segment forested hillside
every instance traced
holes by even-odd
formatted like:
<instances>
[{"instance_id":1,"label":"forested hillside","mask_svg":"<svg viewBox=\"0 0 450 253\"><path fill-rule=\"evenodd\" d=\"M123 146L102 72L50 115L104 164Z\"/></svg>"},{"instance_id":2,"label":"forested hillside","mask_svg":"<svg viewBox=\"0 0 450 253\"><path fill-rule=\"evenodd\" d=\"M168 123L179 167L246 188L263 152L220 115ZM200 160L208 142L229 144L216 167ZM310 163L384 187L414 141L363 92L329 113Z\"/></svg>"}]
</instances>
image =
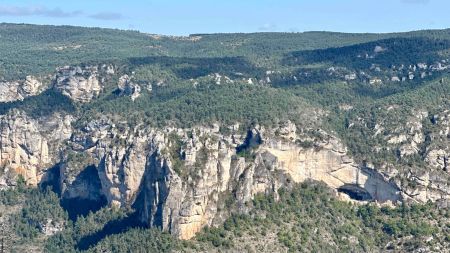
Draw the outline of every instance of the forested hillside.
<instances>
[{"instance_id":1,"label":"forested hillside","mask_svg":"<svg viewBox=\"0 0 450 253\"><path fill-rule=\"evenodd\" d=\"M0 218L7 249L13 252L35 251L40 252L384 252L443 252L450 247L450 166L450 29L381 34L354 34L323 32L231 34L196 34L184 37L147 34L133 31L63 26L44 26L2 23L0 28Z\"/></svg>"}]
</instances>

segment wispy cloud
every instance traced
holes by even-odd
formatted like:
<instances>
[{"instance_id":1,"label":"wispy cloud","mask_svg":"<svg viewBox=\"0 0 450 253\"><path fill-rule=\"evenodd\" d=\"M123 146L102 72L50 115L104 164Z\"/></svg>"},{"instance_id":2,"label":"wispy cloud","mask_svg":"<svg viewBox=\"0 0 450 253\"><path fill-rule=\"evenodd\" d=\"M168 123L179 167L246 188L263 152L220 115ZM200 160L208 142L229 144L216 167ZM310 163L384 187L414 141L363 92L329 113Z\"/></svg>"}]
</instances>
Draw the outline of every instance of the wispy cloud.
<instances>
[{"instance_id":1,"label":"wispy cloud","mask_svg":"<svg viewBox=\"0 0 450 253\"><path fill-rule=\"evenodd\" d=\"M68 12L63 10L59 8L49 8L42 6L34 6L26 7L7 5L0 5L0 16L40 16L60 18L64 18L78 16L82 15L83 13L82 11L78 10Z\"/></svg>"},{"instance_id":2,"label":"wispy cloud","mask_svg":"<svg viewBox=\"0 0 450 253\"><path fill-rule=\"evenodd\" d=\"M427 4L431 1L429 0L402 0L403 3L410 4Z\"/></svg>"},{"instance_id":3,"label":"wispy cloud","mask_svg":"<svg viewBox=\"0 0 450 253\"><path fill-rule=\"evenodd\" d=\"M118 20L123 19L123 15L119 13L111 12L101 12L87 16L94 19L105 20Z\"/></svg>"},{"instance_id":4,"label":"wispy cloud","mask_svg":"<svg viewBox=\"0 0 450 253\"><path fill-rule=\"evenodd\" d=\"M39 16L57 18L64 18L77 17L81 16L99 20L118 20L124 18L122 14L114 12L100 12L92 14L87 14L80 10L70 11L65 11L58 7L54 8L50 8L43 6L24 6L4 5L0 5L0 16L14 16L18 17L29 16Z\"/></svg>"}]
</instances>

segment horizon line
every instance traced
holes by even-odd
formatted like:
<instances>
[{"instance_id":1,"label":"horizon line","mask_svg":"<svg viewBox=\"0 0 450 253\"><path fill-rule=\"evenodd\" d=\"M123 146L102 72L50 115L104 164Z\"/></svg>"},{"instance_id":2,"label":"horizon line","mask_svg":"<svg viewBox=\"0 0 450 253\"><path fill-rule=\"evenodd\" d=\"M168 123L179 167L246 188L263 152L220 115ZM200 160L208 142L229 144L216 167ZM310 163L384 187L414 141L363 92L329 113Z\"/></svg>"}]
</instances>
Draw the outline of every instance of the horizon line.
<instances>
[{"instance_id":1,"label":"horizon line","mask_svg":"<svg viewBox=\"0 0 450 253\"><path fill-rule=\"evenodd\" d=\"M216 32L208 33L203 32L189 33L184 35L168 34L163 34L147 32L136 29L113 28L109 27L91 26L85 26L65 24L60 24L56 25L52 24L25 23L20 23L0 22L0 26L7 25L13 25L36 26L63 27L77 28L94 29L114 30L128 32L137 32L142 34L155 35L169 37L180 37L203 36L211 35L242 34L271 34L275 33L280 34L292 34L315 33L327 33L350 34L359 34L361 35L366 34L370 35L377 34L400 34L417 32L428 31L441 31L450 30L450 27L442 28L436 28L422 29L401 31L379 32L347 32L324 30L317 30L295 31L266 31L244 32Z\"/></svg>"}]
</instances>

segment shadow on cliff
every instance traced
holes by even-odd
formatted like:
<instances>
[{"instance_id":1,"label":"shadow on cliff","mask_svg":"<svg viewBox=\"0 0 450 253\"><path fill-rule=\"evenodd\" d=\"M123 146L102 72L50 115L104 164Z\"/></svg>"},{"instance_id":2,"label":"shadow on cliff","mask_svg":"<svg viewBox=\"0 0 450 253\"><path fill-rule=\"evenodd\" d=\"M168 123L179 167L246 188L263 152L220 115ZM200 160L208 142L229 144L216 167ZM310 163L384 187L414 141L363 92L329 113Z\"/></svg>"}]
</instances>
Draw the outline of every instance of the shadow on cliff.
<instances>
[{"instance_id":1,"label":"shadow on cliff","mask_svg":"<svg viewBox=\"0 0 450 253\"><path fill-rule=\"evenodd\" d=\"M162 227L162 218L163 202L158 203L157 210L153 210L151 206L147 206L149 202L153 204L153 200L158 199L165 200L167 192L168 190L160 189L158 197L154 194L157 194L146 186L152 182L164 182L164 176L168 173L167 166L157 166L158 162L156 153L154 153L147 157L147 158L145 171L140 183L140 187L137 195L131 206L132 211L128 216L121 219L109 221L101 230L90 235L84 237L79 240L76 246L77 249L81 251L86 250L95 245L108 236L125 232L133 228L137 228ZM155 219L150 218L149 215L154 212ZM149 221L144 223L142 220Z\"/></svg>"},{"instance_id":2,"label":"shadow on cliff","mask_svg":"<svg viewBox=\"0 0 450 253\"><path fill-rule=\"evenodd\" d=\"M117 220L113 220L109 222L99 231L87 236L81 238L78 242L76 246L77 250L81 251L86 250L95 245L102 240L108 236L125 232L132 228L146 228L147 226L139 221L136 211L126 217Z\"/></svg>"},{"instance_id":3,"label":"shadow on cliff","mask_svg":"<svg viewBox=\"0 0 450 253\"><path fill-rule=\"evenodd\" d=\"M97 168L93 165L88 166L76 176L76 178L67 188L61 196L61 205L68 213L71 220L75 221L79 215L86 216L90 212L94 212L99 210L108 204L106 198L101 191L102 187L100 179L98 175Z\"/></svg>"},{"instance_id":4,"label":"shadow on cliff","mask_svg":"<svg viewBox=\"0 0 450 253\"><path fill-rule=\"evenodd\" d=\"M24 100L20 100L11 102L4 102L0 103L0 115L6 114L10 109L16 108L24 111L30 116L37 117L48 116L53 114L56 112L60 112L73 113L76 111L76 107L72 101L68 97L63 95L55 89L47 89L47 90L38 95L25 98Z\"/></svg>"},{"instance_id":5,"label":"shadow on cliff","mask_svg":"<svg viewBox=\"0 0 450 253\"><path fill-rule=\"evenodd\" d=\"M72 221L75 221L79 215L85 216L90 212L94 212L107 205L107 201L101 190L101 183L95 166L93 165L88 166L78 174L73 182L65 187L62 185L66 183L61 177L62 172L61 171L62 168L60 164L57 164L47 170L40 185L40 189L45 189L50 188L53 192L57 193L60 198L60 204L67 213Z\"/></svg>"},{"instance_id":6,"label":"shadow on cliff","mask_svg":"<svg viewBox=\"0 0 450 253\"><path fill-rule=\"evenodd\" d=\"M133 66L156 65L161 65L168 69L172 70L177 77L184 79L199 78L214 73L220 73L233 78L240 78L243 76L257 77L262 78L264 75L264 71L260 68L256 66L243 57L228 57L210 58L212 57L202 58L176 57L157 56L151 56L147 57L134 57L128 59L128 65Z\"/></svg>"},{"instance_id":7,"label":"shadow on cliff","mask_svg":"<svg viewBox=\"0 0 450 253\"><path fill-rule=\"evenodd\" d=\"M364 185L360 185L359 182L352 184L345 184L337 189L338 192L345 193L352 199L360 201L375 201L383 203L387 201L391 201L394 203L401 200L400 189L394 182L386 181L380 173L373 169L363 166L362 166L359 173L363 176L367 178ZM359 174L357 181L359 181Z\"/></svg>"},{"instance_id":8,"label":"shadow on cliff","mask_svg":"<svg viewBox=\"0 0 450 253\"><path fill-rule=\"evenodd\" d=\"M62 191L61 186L59 182L61 177L60 174L60 168L61 170L60 163L56 164L52 167L48 169L47 170L43 177L39 186L42 190L46 189L50 189L54 192L60 197Z\"/></svg>"},{"instance_id":9,"label":"shadow on cliff","mask_svg":"<svg viewBox=\"0 0 450 253\"><path fill-rule=\"evenodd\" d=\"M374 198L367 190L360 186L355 184L345 184L337 189L338 192L343 193L344 193L350 197L351 199L361 201L370 201L374 200Z\"/></svg>"}]
</instances>

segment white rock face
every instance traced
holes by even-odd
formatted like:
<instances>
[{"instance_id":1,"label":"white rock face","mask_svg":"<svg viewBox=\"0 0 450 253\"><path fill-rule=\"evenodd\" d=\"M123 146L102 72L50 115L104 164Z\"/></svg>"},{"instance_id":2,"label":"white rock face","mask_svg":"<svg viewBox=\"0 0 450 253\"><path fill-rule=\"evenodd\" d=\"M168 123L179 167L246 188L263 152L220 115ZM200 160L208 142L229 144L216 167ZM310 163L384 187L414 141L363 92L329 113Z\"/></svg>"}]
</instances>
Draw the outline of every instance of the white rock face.
<instances>
[{"instance_id":1,"label":"white rock face","mask_svg":"<svg viewBox=\"0 0 450 253\"><path fill-rule=\"evenodd\" d=\"M345 155L345 150L341 147L337 141L333 140L331 142L320 144L324 145L318 149L303 149L293 146L286 146L281 148L274 146L266 147L266 150L277 158L279 168L285 171L292 177L295 182L303 182L306 180L311 179L324 182L332 188L337 189L346 185L354 185L366 189L371 196L381 202L390 200L395 201L399 199L398 193L393 186L390 186L381 176L377 176L369 170L360 168L351 158Z\"/></svg>"},{"instance_id":2,"label":"white rock face","mask_svg":"<svg viewBox=\"0 0 450 253\"><path fill-rule=\"evenodd\" d=\"M98 74L98 67L94 66L81 68L82 67L76 67L66 66L57 69L57 73L54 79L54 85L56 89L73 100L77 102L84 103L89 102L98 96L103 88L99 81Z\"/></svg>"},{"instance_id":3,"label":"white rock face","mask_svg":"<svg viewBox=\"0 0 450 253\"><path fill-rule=\"evenodd\" d=\"M119 207L132 206L137 210L139 219L151 226L157 226L183 239L190 239L205 226L219 224L231 212L224 205L224 197L231 195L237 202L236 212L245 213L249 211L247 204L259 192L277 197L277 190L281 187L290 187L294 184L310 180L322 181L337 192L346 193L358 200L374 200L384 203L395 203L400 200L420 202L445 200L450 198L450 189L446 178L441 178L439 173L424 173L412 170L405 178L418 183L416 188L410 188L395 180L398 173L384 169L382 174L375 169L359 165L347 154L347 150L338 139L322 131L315 132L315 140L308 136L307 129L298 129L296 125L289 121L281 123L274 130L256 126L246 133L239 132L239 125L229 126L227 135L220 132L221 127L217 124L207 127L196 127L192 129L165 128L157 129L141 125L131 128L125 123L114 121L105 116L71 132L70 125L71 119L66 117L54 117L38 122L27 117L22 113L3 117L1 127L2 161L6 162L10 170L20 168L30 184L38 184L43 170L57 163L62 165L60 171L63 198L94 200L104 197L109 205ZM424 138L414 135L420 132L422 125L410 124L407 132L401 142L395 141L391 144L408 144L411 140L418 143ZM67 141L61 155L57 156L48 151L58 150L58 138ZM429 152L430 160L438 160L442 153ZM241 157L240 149L252 150L250 156ZM69 152L77 163L70 163L68 157ZM305 141L311 145L302 145ZM438 161L436 167L441 168Z\"/></svg>"},{"instance_id":4,"label":"white rock face","mask_svg":"<svg viewBox=\"0 0 450 253\"><path fill-rule=\"evenodd\" d=\"M101 66L102 70L104 70L106 74L110 75L114 75L115 73L115 69L113 65L107 65L105 64Z\"/></svg>"},{"instance_id":5,"label":"white rock face","mask_svg":"<svg viewBox=\"0 0 450 253\"><path fill-rule=\"evenodd\" d=\"M379 45L375 46L374 51L374 53L380 53L385 51L388 49L381 47L383 46L377 46Z\"/></svg>"},{"instance_id":6,"label":"white rock face","mask_svg":"<svg viewBox=\"0 0 450 253\"><path fill-rule=\"evenodd\" d=\"M423 126L422 121L428 117L428 112L424 111L416 111L414 115L409 118L405 126L400 126L395 129L396 134L392 136L390 134L387 138L387 143L398 146L398 150L400 157L405 157L413 155L419 153L420 145L425 141L425 137L423 131Z\"/></svg>"},{"instance_id":7,"label":"white rock face","mask_svg":"<svg viewBox=\"0 0 450 253\"><path fill-rule=\"evenodd\" d=\"M188 167L183 168L194 174L185 178L173 169L174 165L169 158L164 155L164 143L157 144L153 154L154 158L147 163L147 171L144 180L146 186L145 191L140 193L147 199L146 206L139 210L150 210L146 212L141 212L143 220L155 226L162 226L164 230L170 231L182 239L188 239L194 236L204 226L213 224L214 218L220 215L217 209L221 193L229 191L236 192L236 198L243 212L247 211L245 203L251 200L256 193L276 194L278 187L308 180L315 180L322 181L334 189L349 185L363 189L380 202L400 200L399 190L374 171L359 168L351 158L345 155L345 149L334 139L325 142L318 148L306 148L299 147L289 140L279 140L266 137L255 153L255 161L247 161L243 158L235 157L237 143L229 146L227 137L218 135L214 138L208 139L203 143L198 141L201 135L205 137L213 133L205 131L200 132L200 136L192 138L193 143L188 146L190 160L199 161L203 150L207 150L208 155L204 162L203 170L195 171ZM289 139L294 135L296 130L286 123L278 132ZM252 131L256 135L265 135L264 129ZM190 181L191 186L183 184Z\"/></svg>"},{"instance_id":8,"label":"white rock face","mask_svg":"<svg viewBox=\"0 0 450 253\"><path fill-rule=\"evenodd\" d=\"M16 81L10 82L0 82L0 102L14 102L12 101L22 100L27 97L37 95L42 92L44 87L41 82L32 76L27 76L25 80Z\"/></svg>"},{"instance_id":9,"label":"white rock face","mask_svg":"<svg viewBox=\"0 0 450 253\"><path fill-rule=\"evenodd\" d=\"M294 143L298 139L296 126L290 122L283 123L278 129L268 132L261 128L252 129L250 143L257 143L258 138L264 142L255 148L254 160L247 160L236 155L236 148L246 142L250 135L241 135L234 132L230 135L219 134L219 126L184 129L168 128L163 130L140 127L131 129L118 126L105 119L91 124L84 131L76 133L72 139L86 153L94 158L101 183L102 191L110 205L119 206L135 205L141 220L152 226L159 226L182 239L190 239L206 225L213 225L219 217L227 217L217 209L223 202L222 196L234 191L242 213L248 211L245 202L250 201L257 193L276 194L278 187L313 179L324 182L334 189L342 187L354 187L363 191L372 198L381 202L390 201L394 202L400 199L399 189L373 170L361 168L350 158L338 140L330 136L313 148L303 148Z\"/></svg>"},{"instance_id":10,"label":"white rock face","mask_svg":"<svg viewBox=\"0 0 450 253\"><path fill-rule=\"evenodd\" d=\"M0 160L4 170L3 175L0 174L0 178L9 185L14 185L18 175L22 175L28 185L36 185L40 182L44 172L43 170L53 165L55 153L57 146L64 141L64 137L70 136L70 129L71 117L69 116L64 119L60 115L55 115L43 121L44 123L35 120L29 117L25 113L18 111L13 111L5 115L0 116Z\"/></svg>"},{"instance_id":11,"label":"white rock face","mask_svg":"<svg viewBox=\"0 0 450 253\"><path fill-rule=\"evenodd\" d=\"M391 76L391 81L396 82L400 82L401 81L399 77L397 76L393 76L392 78Z\"/></svg>"},{"instance_id":12,"label":"white rock face","mask_svg":"<svg viewBox=\"0 0 450 253\"><path fill-rule=\"evenodd\" d=\"M141 96L140 95L141 89L140 85L137 84L132 81L132 78L127 75L124 75L119 78L118 87L119 90L122 95L130 96L133 102L137 97ZM151 91L151 85L150 88L147 87L148 90Z\"/></svg>"},{"instance_id":13,"label":"white rock face","mask_svg":"<svg viewBox=\"0 0 450 253\"><path fill-rule=\"evenodd\" d=\"M22 114L13 114L11 115L7 115L1 118L1 124L7 126L1 128L0 140L1 144L0 156L1 162L5 167L6 172L15 178L18 175L22 175L29 185L35 185L39 182L37 172L40 167L49 163L48 150L48 144L46 139L39 133L38 123Z\"/></svg>"},{"instance_id":14,"label":"white rock face","mask_svg":"<svg viewBox=\"0 0 450 253\"><path fill-rule=\"evenodd\" d=\"M433 167L439 169L446 170L444 171L449 171L450 169L450 152L447 151L442 149L434 149L436 150L431 150L427 155L425 161Z\"/></svg>"},{"instance_id":15,"label":"white rock face","mask_svg":"<svg viewBox=\"0 0 450 253\"><path fill-rule=\"evenodd\" d=\"M23 96L19 93L19 88L20 84L17 82L0 82L0 101L3 102L10 102L18 100L23 100Z\"/></svg>"},{"instance_id":16,"label":"white rock face","mask_svg":"<svg viewBox=\"0 0 450 253\"><path fill-rule=\"evenodd\" d=\"M402 143L406 141L407 141L407 136L403 134L402 134L398 136L394 136L390 138L387 142L390 144L397 144Z\"/></svg>"},{"instance_id":17,"label":"white rock face","mask_svg":"<svg viewBox=\"0 0 450 253\"><path fill-rule=\"evenodd\" d=\"M32 76L27 76L24 83L22 85L22 90L26 95L30 96L38 94L42 85L42 83L34 77Z\"/></svg>"}]
</instances>

